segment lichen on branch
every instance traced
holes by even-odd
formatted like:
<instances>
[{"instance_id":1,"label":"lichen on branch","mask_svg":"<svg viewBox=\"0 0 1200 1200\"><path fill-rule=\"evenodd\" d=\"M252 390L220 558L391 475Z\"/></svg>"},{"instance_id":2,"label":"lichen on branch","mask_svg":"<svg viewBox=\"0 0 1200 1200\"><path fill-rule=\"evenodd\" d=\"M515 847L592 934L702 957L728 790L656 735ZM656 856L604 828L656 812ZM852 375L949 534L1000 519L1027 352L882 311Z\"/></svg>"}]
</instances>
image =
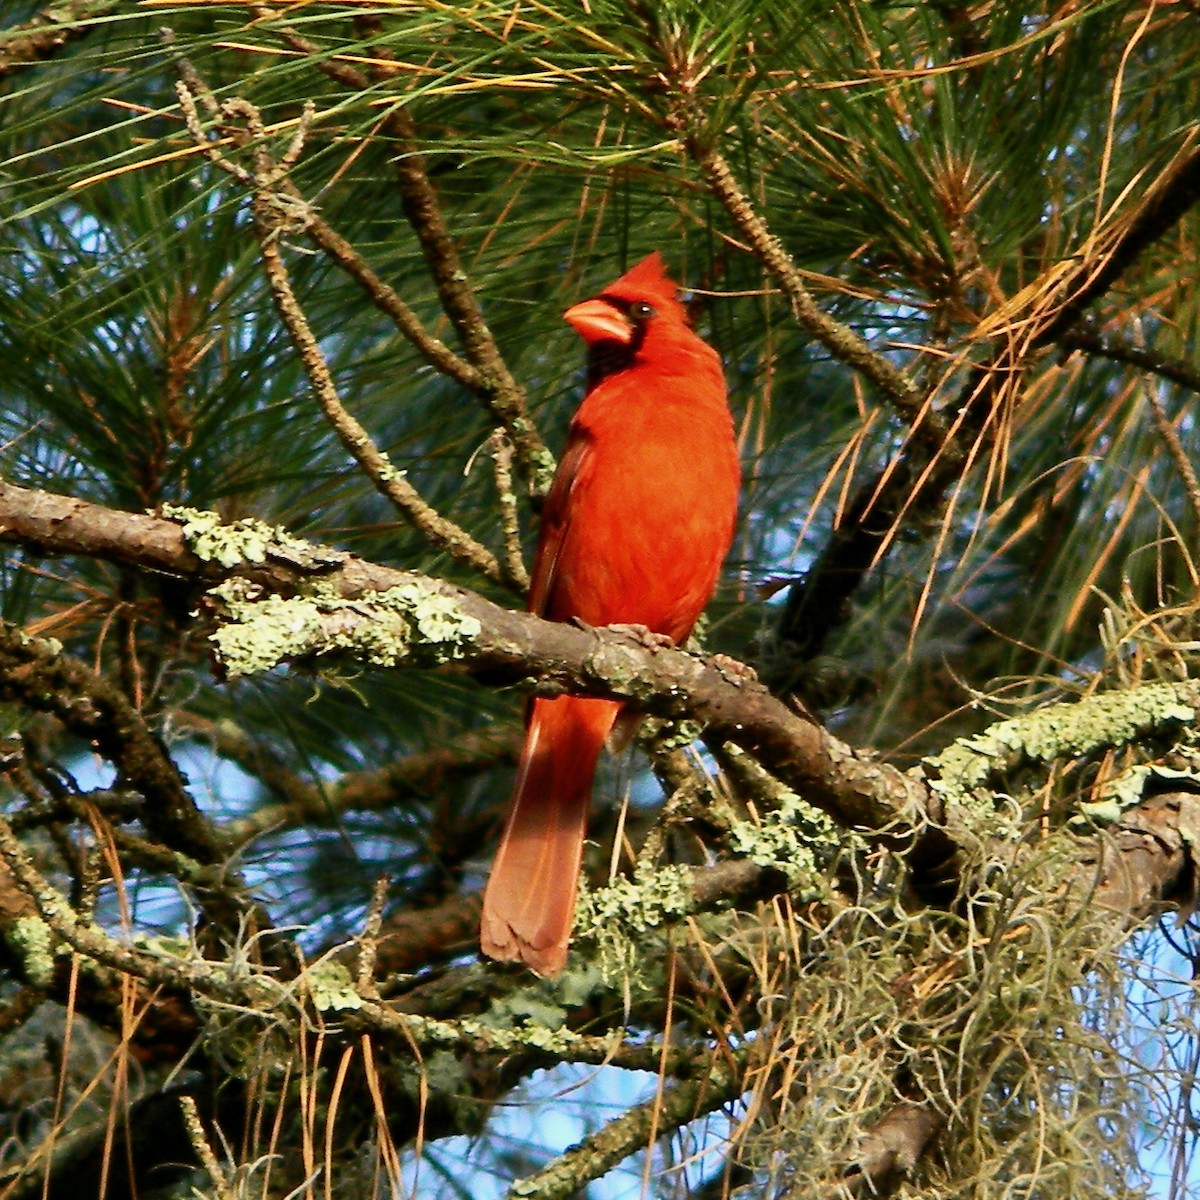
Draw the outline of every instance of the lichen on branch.
<instances>
[{"instance_id":1,"label":"lichen on branch","mask_svg":"<svg viewBox=\"0 0 1200 1200\"><path fill-rule=\"evenodd\" d=\"M437 665L461 656L465 646L483 630L480 621L464 612L454 598L414 582L348 600L322 588L309 595L287 598L274 595L259 596L254 586L235 579L224 582L208 594L220 604L227 617L210 636L219 660L232 677L264 672L289 661L343 653L378 667L392 667L409 658L423 666Z\"/></svg>"},{"instance_id":2,"label":"lichen on branch","mask_svg":"<svg viewBox=\"0 0 1200 1200\"><path fill-rule=\"evenodd\" d=\"M984 788L995 774L1023 762L1045 763L1064 756L1074 757L1126 744L1150 734L1196 719L1194 685L1163 682L1085 697L1074 701L1053 704L992 725L979 734L958 739L940 753L923 761L931 774L930 787L949 803L970 806L977 790Z\"/></svg>"}]
</instances>

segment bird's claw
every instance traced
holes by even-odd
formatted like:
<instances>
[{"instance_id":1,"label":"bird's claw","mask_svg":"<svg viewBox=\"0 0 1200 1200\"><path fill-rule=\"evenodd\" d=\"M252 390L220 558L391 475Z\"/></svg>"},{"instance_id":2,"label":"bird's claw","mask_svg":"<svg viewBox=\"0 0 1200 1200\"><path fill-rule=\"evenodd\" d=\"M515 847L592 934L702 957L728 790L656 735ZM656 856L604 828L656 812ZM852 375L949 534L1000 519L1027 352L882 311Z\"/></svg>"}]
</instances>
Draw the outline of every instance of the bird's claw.
<instances>
[{"instance_id":1,"label":"bird's claw","mask_svg":"<svg viewBox=\"0 0 1200 1200\"><path fill-rule=\"evenodd\" d=\"M646 625L627 623L616 623L606 627L615 631L632 637L649 649L673 648L677 643L668 635L650 630Z\"/></svg>"},{"instance_id":2,"label":"bird's claw","mask_svg":"<svg viewBox=\"0 0 1200 1200\"><path fill-rule=\"evenodd\" d=\"M727 655L719 653L711 657L711 664L728 677L742 683L750 683L757 682L758 678L756 671L746 663Z\"/></svg>"}]
</instances>

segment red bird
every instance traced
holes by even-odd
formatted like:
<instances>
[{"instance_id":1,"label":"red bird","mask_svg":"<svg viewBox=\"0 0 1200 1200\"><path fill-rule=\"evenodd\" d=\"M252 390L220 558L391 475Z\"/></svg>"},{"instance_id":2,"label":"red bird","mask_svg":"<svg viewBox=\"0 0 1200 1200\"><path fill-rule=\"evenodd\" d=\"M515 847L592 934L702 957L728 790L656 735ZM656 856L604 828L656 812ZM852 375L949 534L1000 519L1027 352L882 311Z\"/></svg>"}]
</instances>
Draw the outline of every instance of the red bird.
<instances>
[{"instance_id":1,"label":"red bird","mask_svg":"<svg viewBox=\"0 0 1200 1200\"><path fill-rule=\"evenodd\" d=\"M684 309L656 251L594 298L571 307L564 316L588 344L588 392L570 427L567 444L545 505L529 600L530 611L557 622L577 619L593 626L636 624L677 644L687 637L711 595L734 531L740 472L720 356L691 329ZM564 967L572 925L591 789L600 752L621 709L619 702L562 696L532 700L510 811L483 900L480 948L492 958L522 961L540 975L554 976Z\"/></svg>"}]
</instances>

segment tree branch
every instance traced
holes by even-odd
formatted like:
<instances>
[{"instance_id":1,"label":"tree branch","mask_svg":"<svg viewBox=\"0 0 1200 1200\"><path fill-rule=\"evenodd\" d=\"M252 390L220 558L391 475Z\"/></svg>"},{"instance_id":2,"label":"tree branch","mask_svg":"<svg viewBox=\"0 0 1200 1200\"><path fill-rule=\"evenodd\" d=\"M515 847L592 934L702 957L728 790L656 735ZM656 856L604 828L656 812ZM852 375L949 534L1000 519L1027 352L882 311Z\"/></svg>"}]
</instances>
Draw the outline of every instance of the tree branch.
<instances>
[{"instance_id":1,"label":"tree branch","mask_svg":"<svg viewBox=\"0 0 1200 1200\"><path fill-rule=\"evenodd\" d=\"M177 92L190 134L215 166L234 177L248 189L261 258L275 305L310 382L313 395L340 441L374 485L430 543L495 581L510 582L495 556L456 524L437 512L376 445L365 429L343 405L327 363L296 295L279 244L284 233L292 228L304 229L307 213L288 204L279 186L300 156L313 109L311 102L305 109L291 146L276 161L272 159L265 144L265 131L258 108L243 99L227 100L218 110L225 119L243 122L232 129L235 143L250 149L254 166L249 171L224 156L203 130L194 98L187 85L179 83ZM206 89L199 94L215 109L215 102Z\"/></svg>"},{"instance_id":2,"label":"tree branch","mask_svg":"<svg viewBox=\"0 0 1200 1200\"><path fill-rule=\"evenodd\" d=\"M1052 344L1067 344L1086 308L1103 294L1200 199L1200 149L1180 150L1174 161L1152 185L1133 214L1110 235L1105 250L1078 258L1064 274L1058 265L1022 293L1034 298L1023 308L992 315L993 339L1007 339L988 362L975 367L947 411L956 414L942 441L929 439L927 427L909 437L898 457L856 491L843 518L805 577L791 588L779 624L778 638L788 652L772 682L780 688L789 686L793 676L787 665L791 658L806 659L820 652L832 632L844 621L849 600L897 532L901 520L929 523L943 509L952 490L972 462L979 460L994 438L994 415L1003 395L1014 395L1017 383L1036 351Z\"/></svg>"},{"instance_id":3,"label":"tree branch","mask_svg":"<svg viewBox=\"0 0 1200 1200\"><path fill-rule=\"evenodd\" d=\"M395 168L400 187L402 206L417 238L443 308L457 334L471 365L479 374L473 390L511 437L519 472L535 496L548 490L554 467L553 459L528 415L528 402L523 389L512 375L489 328L458 251L418 145L415 125L408 105L398 103L388 110L382 129L395 145ZM270 23L275 33L291 48L313 59L315 67L349 88L364 92L371 87L371 79L356 67L339 60L283 22L282 15L262 4L250 5L257 19Z\"/></svg>"},{"instance_id":4,"label":"tree branch","mask_svg":"<svg viewBox=\"0 0 1200 1200\"><path fill-rule=\"evenodd\" d=\"M1193 391L1200 392L1200 368L1188 360L1163 356L1148 348L1101 333L1090 325L1082 323L1063 332L1058 339L1059 344L1071 350L1077 350L1136 367Z\"/></svg>"},{"instance_id":5,"label":"tree branch","mask_svg":"<svg viewBox=\"0 0 1200 1200\"><path fill-rule=\"evenodd\" d=\"M65 2L49 6L29 21L0 32L0 79L15 71L51 57L71 41L86 35L96 27L95 22L119 8L121 0L65 0Z\"/></svg>"}]
</instances>

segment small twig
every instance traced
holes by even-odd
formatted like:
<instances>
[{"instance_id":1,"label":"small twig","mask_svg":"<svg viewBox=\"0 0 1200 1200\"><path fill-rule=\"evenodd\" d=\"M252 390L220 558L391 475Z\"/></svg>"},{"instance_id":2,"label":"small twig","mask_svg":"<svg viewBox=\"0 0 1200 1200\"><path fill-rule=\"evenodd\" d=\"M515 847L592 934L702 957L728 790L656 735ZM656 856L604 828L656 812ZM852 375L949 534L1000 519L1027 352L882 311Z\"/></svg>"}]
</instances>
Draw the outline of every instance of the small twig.
<instances>
[{"instance_id":1,"label":"small twig","mask_svg":"<svg viewBox=\"0 0 1200 1200\"><path fill-rule=\"evenodd\" d=\"M0 856L24 894L28 896L47 925L76 951L120 973L142 979L150 984L172 989L192 987L215 999L237 1004L245 1003L244 990L238 982L223 974L199 957L165 960L124 946L95 925L84 921L71 908L61 893L42 876L14 834L8 821L0 816Z\"/></svg>"},{"instance_id":2,"label":"small twig","mask_svg":"<svg viewBox=\"0 0 1200 1200\"><path fill-rule=\"evenodd\" d=\"M1196 524L1200 528L1200 480L1188 454L1181 441L1177 428L1166 412L1154 389L1148 386L1144 391L1154 419L1156 428L1166 444L1184 485Z\"/></svg>"},{"instance_id":3,"label":"small twig","mask_svg":"<svg viewBox=\"0 0 1200 1200\"><path fill-rule=\"evenodd\" d=\"M502 564L515 587L524 593L528 591L530 580L524 563L517 509L517 499L513 489L512 467L513 445L504 428L499 428L494 431L489 440L500 511L505 553Z\"/></svg>"},{"instance_id":4,"label":"small twig","mask_svg":"<svg viewBox=\"0 0 1200 1200\"><path fill-rule=\"evenodd\" d=\"M189 1140L204 1170L208 1173L216 1200L235 1200L235 1194L208 1141L194 1098L189 1094L180 1094L179 1102Z\"/></svg>"},{"instance_id":5,"label":"small twig","mask_svg":"<svg viewBox=\"0 0 1200 1200\"><path fill-rule=\"evenodd\" d=\"M764 221L738 183L729 164L716 146L703 139L696 128L697 120L687 109L674 119L686 129L685 145L714 193L762 263L780 285L799 324L841 360L871 381L910 425L923 428L925 438L937 444L946 437L942 420L911 380L849 328L828 315L818 306L790 255Z\"/></svg>"},{"instance_id":6,"label":"small twig","mask_svg":"<svg viewBox=\"0 0 1200 1200\"><path fill-rule=\"evenodd\" d=\"M180 852L205 865L219 864L224 857L214 832L188 792L183 777L156 736L118 688L61 651L55 643L29 635L8 623L0 623L0 698L55 717L70 731L94 745L116 767L120 777L139 790L145 798L140 814L147 829L173 851Z\"/></svg>"},{"instance_id":7,"label":"small twig","mask_svg":"<svg viewBox=\"0 0 1200 1200\"><path fill-rule=\"evenodd\" d=\"M385 904L391 879L385 874L376 881L363 932L359 942L357 989L360 995L370 1000L379 1000L379 993L375 978L375 970L378 952L378 943Z\"/></svg>"},{"instance_id":8,"label":"small twig","mask_svg":"<svg viewBox=\"0 0 1200 1200\"><path fill-rule=\"evenodd\" d=\"M1100 334L1095 328L1082 324L1066 331L1059 339L1061 345L1122 363L1134 366L1196 392L1200 392L1200 368L1188 360L1162 356L1147 348Z\"/></svg>"},{"instance_id":9,"label":"small twig","mask_svg":"<svg viewBox=\"0 0 1200 1200\"><path fill-rule=\"evenodd\" d=\"M426 329L418 316L400 297L391 286L377 276L348 241L339 234L313 209L308 207L309 218L304 232L312 242L340 266L361 288L374 305L392 320L398 330L432 367L470 391L477 393L484 390L483 378L477 370ZM303 203L300 193L288 179L281 183L284 192Z\"/></svg>"},{"instance_id":10,"label":"small twig","mask_svg":"<svg viewBox=\"0 0 1200 1200\"><path fill-rule=\"evenodd\" d=\"M313 394L340 441L376 487L429 542L493 580L506 582L496 557L459 526L435 510L377 446L363 426L343 406L327 363L291 285L290 275L278 245L283 234L307 230L311 217L310 209L295 194L289 195L280 188L288 169L298 158L315 109L307 102L292 143L278 162L270 159L259 110L243 98L224 101L221 114L239 119L244 126L233 134L236 141L253 148L253 172L227 158L204 132L189 86L180 81L177 91L189 131L215 165L238 180L251 191L252 211L265 272L277 308L308 377Z\"/></svg>"},{"instance_id":11,"label":"small twig","mask_svg":"<svg viewBox=\"0 0 1200 1200\"><path fill-rule=\"evenodd\" d=\"M468 360L477 374L472 389L512 438L519 473L535 497L548 491L555 464L529 416L526 394L509 370L479 305L446 222L423 157L418 148L412 114L407 106L397 105L388 111L382 130L397 144L394 159L404 210L419 242L442 305L463 346ZM253 4L250 9L258 21L271 23L273 30L290 48L313 59L315 66L345 87L364 92L372 86L369 77L355 67L327 54L322 47L281 22L281 15L263 4Z\"/></svg>"},{"instance_id":12,"label":"small twig","mask_svg":"<svg viewBox=\"0 0 1200 1200\"><path fill-rule=\"evenodd\" d=\"M473 365L458 355L427 329L415 312L388 283L379 278L353 246L324 220L316 209L306 201L291 180L286 178L279 181L279 187L285 194L308 211L304 233L354 280L374 305L393 321L397 329L432 367L468 390L478 394L484 389L482 377ZM186 58L177 56L176 64L180 77L194 95L199 98L214 119L220 116L219 105L193 66ZM163 30L164 41L173 45L174 38L169 30ZM355 83L365 85L365 81L352 72Z\"/></svg>"},{"instance_id":13,"label":"small twig","mask_svg":"<svg viewBox=\"0 0 1200 1200\"><path fill-rule=\"evenodd\" d=\"M564 1200L580 1194L587 1183L599 1178L631 1154L646 1147L653 1131L659 1137L669 1134L691 1121L733 1101L747 1089L745 1067L740 1061L729 1062L724 1054L705 1078L680 1082L625 1112L549 1163L536 1173L515 1183L508 1193L510 1200Z\"/></svg>"}]
</instances>

